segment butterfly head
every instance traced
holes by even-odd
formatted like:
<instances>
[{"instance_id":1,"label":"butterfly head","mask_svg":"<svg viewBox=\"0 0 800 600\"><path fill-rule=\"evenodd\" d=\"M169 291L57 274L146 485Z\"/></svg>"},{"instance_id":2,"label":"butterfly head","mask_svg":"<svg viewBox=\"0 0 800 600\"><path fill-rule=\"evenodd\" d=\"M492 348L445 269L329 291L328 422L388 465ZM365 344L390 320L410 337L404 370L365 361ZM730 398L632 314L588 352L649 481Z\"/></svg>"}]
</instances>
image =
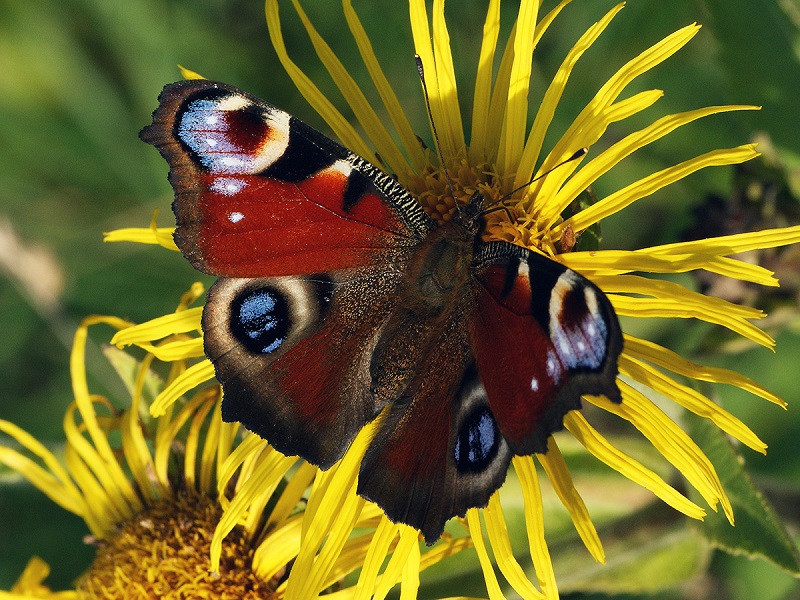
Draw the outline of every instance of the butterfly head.
<instances>
[{"instance_id":1,"label":"butterfly head","mask_svg":"<svg viewBox=\"0 0 800 600\"><path fill-rule=\"evenodd\" d=\"M467 204L461 206L457 205L456 211L453 216L453 221L462 226L469 231L477 235L482 231L485 225L484 215L487 213L485 195L479 191L477 191L472 194Z\"/></svg>"}]
</instances>

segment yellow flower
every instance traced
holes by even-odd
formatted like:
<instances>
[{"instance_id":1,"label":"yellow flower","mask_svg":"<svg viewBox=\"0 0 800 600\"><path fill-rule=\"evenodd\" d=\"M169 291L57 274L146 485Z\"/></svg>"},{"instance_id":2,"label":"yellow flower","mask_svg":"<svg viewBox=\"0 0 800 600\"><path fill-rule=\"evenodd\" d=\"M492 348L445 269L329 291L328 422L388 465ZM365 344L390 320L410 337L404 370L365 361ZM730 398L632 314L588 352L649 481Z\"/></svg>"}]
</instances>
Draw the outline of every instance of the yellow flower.
<instances>
[{"instance_id":1,"label":"yellow flower","mask_svg":"<svg viewBox=\"0 0 800 600\"><path fill-rule=\"evenodd\" d=\"M545 255L583 274L605 291L619 316L638 318L692 318L720 325L764 347L773 348L773 339L752 322L764 316L761 311L703 295L669 281L647 278L634 273L679 273L702 270L761 285L776 286L778 281L765 269L732 257L749 250L800 242L800 226L625 251L611 250L572 251L574 239L603 219L704 167L736 164L758 156L752 144L707 152L641 179L578 211L565 212L589 186L635 151L700 118L721 112L755 109L751 106L715 106L666 116L601 150L594 148L611 124L632 117L657 102L663 92L650 90L622 96L636 78L673 55L693 38L699 26L687 25L631 59L608 80L549 149L543 144L573 67L623 8L619 3L579 38L549 84L530 128L528 124L532 53L552 22L571 0L565 0L543 17L535 0L522 0L509 40L499 40L500 1L490 0L475 79L469 142L465 134L442 0L434 0L431 18L425 0L409 0L414 49L425 67L432 119L440 139L443 162L421 145L376 59L369 39L348 0L342 2L347 24L395 131L390 132L343 65L314 28L297 0L292 0L318 54L368 137L362 137L289 57L281 32L277 0L266 0L267 20L273 46L296 86L346 146L397 177L439 222L449 219L456 200L464 201L480 190L490 204L501 201L507 209L489 213L486 237L511 241ZM756 451L764 453L766 446L744 423L677 377L738 387L782 407L784 402L754 381L729 370L696 364L657 344L626 334L619 362L621 405L600 397L584 397L591 404L630 422L687 480L712 510L721 509L732 524L734 512L712 464L692 439L649 398L650 391L665 396ZM503 596L488 550L489 545L501 573L517 593L526 598L558 597L555 577L544 537L538 462L571 517L582 540L597 561L605 560L601 542L553 437L545 454L513 458L513 467L522 484L527 532L537 585L532 584L513 555L498 492L484 509L470 509L462 523L480 558L490 599ZM372 560L391 546L389 531L401 538L389 567L413 571L441 546L419 555L415 532L390 524L373 505L355 496L355 481L371 428L368 424L342 461L326 473L318 474L319 505L309 502L308 512L320 511L307 533L292 572L326 560L329 546L343 547L360 518L379 522L361 576L372 582L381 566ZM706 511L649 469L617 448L592 427L582 412L572 411L564 419L565 428L591 454L689 517L702 520ZM153 341L200 329L200 310L193 309L121 331L113 341L120 345L135 344L167 361L201 357L200 338L157 345ZM219 543L240 520L250 518L254 497L270 491L270 482L251 477L241 500L227 503L212 546L212 565L220 563ZM154 415L164 414L182 395L214 378L211 362L201 359L172 381L150 407ZM157 243L175 250L170 229L157 229L154 222L150 229L113 231L106 239ZM250 437L237 458L265 452L266 445ZM321 579L302 588L313 595L325 587ZM556 167L583 147L587 154Z\"/></svg>"},{"instance_id":2,"label":"yellow flower","mask_svg":"<svg viewBox=\"0 0 800 600\"><path fill-rule=\"evenodd\" d=\"M149 418L149 402L164 388L185 377L185 357L201 354L200 337L180 332L179 322L198 330L197 310L186 307L205 291L199 284L186 294L171 320L175 332L140 359L112 348L108 354L130 391L129 404L121 411L107 398L90 392L87 384L85 354L89 327L103 324L130 334L132 324L116 317L88 317L77 330L70 361L74 398L63 419L66 438L63 461L30 435L9 422L0 420L0 432L13 439L20 449L0 445L0 462L29 480L59 506L83 518L97 548L96 558L71 591L53 592L43 585L50 567L35 556L10 592L0 591L0 599L41 598L311 598L325 590L337 589L340 595L353 595L356 584L370 595L400 584L403 593L415 595L419 571L470 546L468 539L448 540L421 558L414 529L387 523L376 507L364 507L364 501L340 488L348 484L333 469L324 474L309 464L282 455L236 425L221 421L219 385L203 386L183 402L174 403L157 418ZM364 569L360 579L344 579L367 564L379 566L391 556L381 576ZM161 381L159 359L168 361L166 381ZM319 530L329 533L325 547L319 551Z\"/></svg>"}]
</instances>

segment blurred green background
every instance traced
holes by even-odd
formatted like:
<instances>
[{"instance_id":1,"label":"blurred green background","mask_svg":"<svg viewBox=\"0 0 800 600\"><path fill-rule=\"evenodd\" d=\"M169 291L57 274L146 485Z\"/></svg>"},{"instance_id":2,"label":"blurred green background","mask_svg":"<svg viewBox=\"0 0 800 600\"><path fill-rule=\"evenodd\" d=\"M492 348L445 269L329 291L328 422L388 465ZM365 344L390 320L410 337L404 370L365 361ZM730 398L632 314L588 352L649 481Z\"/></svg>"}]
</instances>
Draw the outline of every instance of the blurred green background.
<instances>
[{"instance_id":1,"label":"blurred green background","mask_svg":"<svg viewBox=\"0 0 800 600\"><path fill-rule=\"evenodd\" d=\"M0 317L4 331L0 352L0 418L12 420L57 450L63 440L62 415L71 398L68 364L70 343L76 325L87 314L114 314L140 322L173 310L179 296L199 275L176 253L134 244L103 244L101 233L115 228L146 225L157 208L161 227L172 224L166 163L136 136L149 119L162 85L179 78L178 63L209 77L237 85L326 130L292 85L269 44L261 3L256 0L0 0ZM624 95L650 88L665 89L666 96L645 114L612 127L601 144L606 145L663 115L708 105L736 103L763 105L761 112L732 113L700 121L637 153L596 186L599 198L640 177L717 147L731 147L761 137L768 164L735 174L733 169L706 170L670 187L604 223L604 248L633 248L676 241L689 229L700 235L716 234L732 221L755 227L796 224L800 145L800 5L797 0L632 0L578 65L551 130L558 135L612 73L632 57L681 26L698 21L704 28L679 54L636 81ZM800 468L797 369L800 358L795 286L800 266L796 253L769 257L789 287L783 295L756 296L755 301L776 315L764 325L778 340L778 354L736 343L731 337L691 321L632 324L635 332L699 359L743 371L790 402L789 412L725 388L720 400L771 446L767 458L743 452L751 475L794 533L800 516ZM54 567L49 583L56 589L65 589L90 561L94 550L82 542L86 527L7 471L0 470L0 589L8 589L33 553L42 556ZM796 580L766 561L733 556L705 548L656 598L800 599ZM354 0L355 6L417 132L428 131L413 60L405 3L386 0ZM615 3L605 0L575 0L558 18L537 49L532 107L575 39ZM450 0L446 7L464 107L471 106L471 85L486 5L485 0ZM559 582L578 599L605 592L632 599L623 574L640 567L624 560L630 546L615 547L614 519L608 519L609 562L617 585L585 583L605 576L586 561L560 569ZM305 1L316 26L361 83L368 80L344 26L338 1ZM336 103L340 98L314 56L289 2L283 2L284 32L293 58ZM605 471L586 466L584 487L580 487L582 461L574 461L580 489L592 508L617 497L617 517L625 512L627 487ZM122 398L122 387L94 345L90 368L92 390ZM555 561L576 547L552 534ZM697 538L663 538L685 557L684 543L697 548ZM513 20L518 3L504 1L504 32ZM763 205L745 194L754 187L765 191Z\"/></svg>"}]
</instances>

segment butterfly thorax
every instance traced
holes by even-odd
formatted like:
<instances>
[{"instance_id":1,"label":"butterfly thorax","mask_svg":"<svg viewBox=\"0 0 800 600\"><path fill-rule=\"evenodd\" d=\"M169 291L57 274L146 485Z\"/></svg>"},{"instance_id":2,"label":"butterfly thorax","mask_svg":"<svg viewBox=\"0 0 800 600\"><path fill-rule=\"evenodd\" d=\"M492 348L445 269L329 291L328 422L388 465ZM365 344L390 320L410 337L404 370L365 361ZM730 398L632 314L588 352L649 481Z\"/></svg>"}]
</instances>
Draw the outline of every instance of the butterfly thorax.
<instances>
[{"instance_id":1,"label":"butterfly thorax","mask_svg":"<svg viewBox=\"0 0 800 600\"><path fill-rule=\"evenodd\" d=\"M461 322L463 309L468 306L471 293L470 276L475 239L474 234L462 224L454 220L438 227L423 241L408 263L398 294L398 302L383 329L371 360L372 393L378 406L394 402L405 396L414 396L409 387L420 369L429 359L431 352L436 352L443 336L448 335L453 343L459 345L465 331L454 335L453 326Z\"/></svg>"},{"instance_id":2,"label":"butterfly thorax","mask_svg":"<svg viewBox=\"0 0 800 600\"><path fill-rule=\"evenodd\" d=\"M441 226L426 241L412 259L405 277L401 298L401 305L421 316L434 318L447 312L459 298L463 297L473 253L473 237L469 231L454 221Z\"/></svg>"}]
</instances>

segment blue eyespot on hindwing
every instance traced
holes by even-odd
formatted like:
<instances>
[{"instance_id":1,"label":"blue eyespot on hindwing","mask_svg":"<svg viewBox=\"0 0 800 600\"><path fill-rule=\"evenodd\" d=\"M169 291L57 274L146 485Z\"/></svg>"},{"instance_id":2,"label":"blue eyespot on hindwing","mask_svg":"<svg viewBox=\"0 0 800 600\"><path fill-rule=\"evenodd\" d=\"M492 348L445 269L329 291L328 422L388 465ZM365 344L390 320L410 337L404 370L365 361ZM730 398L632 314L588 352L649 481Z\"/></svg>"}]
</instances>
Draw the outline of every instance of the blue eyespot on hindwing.
<instances>
[{"instance_id":1,"label":"blue eyespot on hindwing","mask_svg":"<svg viewBox=\"0 0 800 600\"><path fill-rule=\"evenodd\" d=\"M274 288L268 287L261 287L245 290L235 298L231 305L230 320L231 331L235 338L244 345L247 350L255 354L269 354L278 349L285 340L291 328L291 322L288 303L283 293Z\"/></svg>"}]
</instances>

